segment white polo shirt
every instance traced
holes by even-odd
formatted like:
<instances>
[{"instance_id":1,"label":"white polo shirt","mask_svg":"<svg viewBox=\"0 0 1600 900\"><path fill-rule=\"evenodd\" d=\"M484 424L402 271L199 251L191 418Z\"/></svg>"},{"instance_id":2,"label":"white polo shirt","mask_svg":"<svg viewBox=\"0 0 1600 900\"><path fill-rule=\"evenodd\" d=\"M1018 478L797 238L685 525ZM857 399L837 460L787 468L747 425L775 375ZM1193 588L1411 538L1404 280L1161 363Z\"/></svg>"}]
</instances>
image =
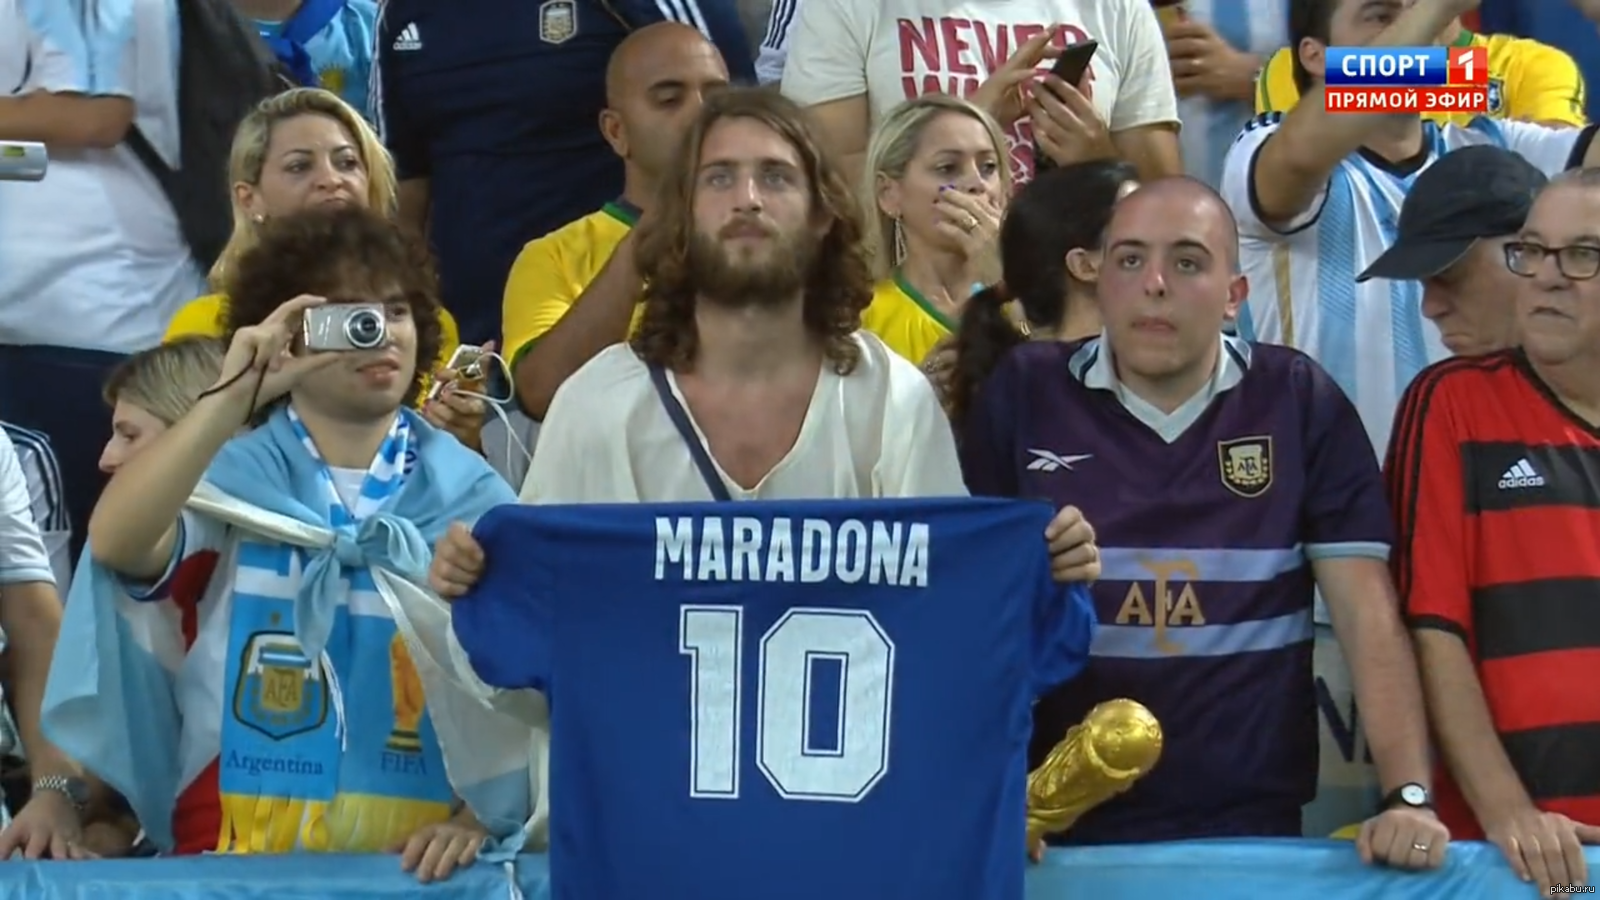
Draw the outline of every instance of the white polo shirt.
<instances>
[{"instance_id":1,"label":"white polo shirt","mask_svg":"<svg viewBox=\"0 0 1600 900\"><path fill-rule=\"evenodd\" d=\"M190 256L176 216L156 181L125 144L109 149L52 149L46 178L38 183L0 182L0 341L127 353L159 344L167 322L182 304L205 292L205 280ZM78 17L78 5L57 0L0 0L0 90L15 95L48 92L130 97L136 105L136 125L169 164L179 165L177 89L178 30L174 0L96 0L92 16Z\"/></svg>"}]
</instances>

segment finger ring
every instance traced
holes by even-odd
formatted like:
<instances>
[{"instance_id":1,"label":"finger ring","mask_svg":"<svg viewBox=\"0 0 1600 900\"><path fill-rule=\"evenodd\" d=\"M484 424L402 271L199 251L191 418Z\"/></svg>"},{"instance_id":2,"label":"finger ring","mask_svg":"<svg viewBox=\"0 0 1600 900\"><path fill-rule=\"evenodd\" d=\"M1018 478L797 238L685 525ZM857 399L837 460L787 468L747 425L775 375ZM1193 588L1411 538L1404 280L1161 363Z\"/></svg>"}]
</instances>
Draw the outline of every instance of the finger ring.
<instances>
[{"instance_id":1,"label":"finger ring","mask_svg":"<svg viewBox=\"0 0 1600 900\"><path fill-rule=\"evenodd\" d=\"M967 214L962 223L963 230L970 233L978 226L978 220L973 215Z\"/></svg>"},{"instance_id":2,"label":"finger ring","mask_svg":"<svg viewBox=\"0 0 1600 900\"><path fill-rule=\"evenodd\" d=\"M1414 850L1425 853L1429 851L1429 845L1418 842L1414 842L1412 846Z\"/></svg>"}]
</instances>

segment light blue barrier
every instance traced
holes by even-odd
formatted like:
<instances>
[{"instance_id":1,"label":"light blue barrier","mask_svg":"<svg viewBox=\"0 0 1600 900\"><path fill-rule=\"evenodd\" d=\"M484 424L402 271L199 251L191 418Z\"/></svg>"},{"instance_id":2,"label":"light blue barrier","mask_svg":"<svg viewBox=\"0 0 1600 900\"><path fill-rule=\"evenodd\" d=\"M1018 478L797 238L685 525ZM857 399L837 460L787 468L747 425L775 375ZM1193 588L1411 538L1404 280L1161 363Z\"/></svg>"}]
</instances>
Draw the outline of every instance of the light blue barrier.
<instances>
[{"instance_id":1,"label":"light blue barrier","mask_svg":"<svg viewBox=\"0 0 1600 900\"><path fill-rule=\"evenodd\" d=\"M1079 900L1098 897L1172 896L1202 900L1363 900L1512 900L1536 897L1536 888L1517 881L1492 845L1453 844L1445 868L1430 874L1405 874L1364 867L1349 842L1306 841L1219 841L1055 851L1029 874L1027 900ZM508 872L486 864L458 873L447 882L422 888L399 870L397 856L304 856L292 857L218 857L66 863L0 862L0 900L389 900L418 897L434 900L504 900L512 896ZM545 859L528 855L516 863L516 879L526 900L547 900ZM1590 869L1600 872L1600 847L1588 852ZM682 900L666 897L628 900Z\"/></svg>"}]
</instances>

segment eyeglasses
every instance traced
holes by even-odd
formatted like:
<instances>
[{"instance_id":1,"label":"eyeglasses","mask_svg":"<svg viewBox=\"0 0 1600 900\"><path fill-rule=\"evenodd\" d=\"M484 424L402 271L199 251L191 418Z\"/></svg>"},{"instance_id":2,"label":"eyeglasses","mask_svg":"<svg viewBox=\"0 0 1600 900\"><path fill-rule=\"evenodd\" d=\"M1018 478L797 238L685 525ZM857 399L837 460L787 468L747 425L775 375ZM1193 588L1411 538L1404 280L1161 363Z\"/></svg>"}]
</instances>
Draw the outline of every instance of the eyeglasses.
<instances>
[{"instance_id":1,"label":"eyeglasses","mask_svg":"<svg viewBox=\"0 0 1600 900\"><path fill-rule=\"evenodd\" d=\"M1574 281L1594 279L1600 272L1600 247L1584 245L1553 247L1531 242L1518 241L1505 244L1504 250L1507 269L1520 277L1533 277L1547 257L1554 257L1558 271L1565 277Z\"/></svg>"}]
</instances>

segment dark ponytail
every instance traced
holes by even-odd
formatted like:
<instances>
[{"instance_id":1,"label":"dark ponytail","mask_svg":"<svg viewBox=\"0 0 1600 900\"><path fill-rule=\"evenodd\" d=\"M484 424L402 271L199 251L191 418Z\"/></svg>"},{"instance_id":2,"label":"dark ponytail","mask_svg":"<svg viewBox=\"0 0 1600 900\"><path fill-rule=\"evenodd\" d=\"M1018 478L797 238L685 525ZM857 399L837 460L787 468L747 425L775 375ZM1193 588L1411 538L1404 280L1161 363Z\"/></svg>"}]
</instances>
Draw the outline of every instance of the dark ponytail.
<instances>
[{"instance_id":1,"label":"dark ponytail","mask_svg":"<svg viewBox=\"0 0 1600 900\"><path fill-rule=\"evenodd\" d=\"M1011 299L1003 284L986 288L968 299L964 307L955 341L955 362L950 375L946 400L952 421L961 423L976 400L982 383L1011 349L1025 341L1026 337L1013 323L1005 308Z\"/></svg>"},{"instance_id":2,"label":"dark ponytail","mask_svg":"<svg viewBox=\"0 0 1600 900\"><path fill-rule=\"evenodd\" d=\"M1007 313L1006 306L1014 300L1030 327L1054 329L1064 317L1070 280L1065 257L1073 250L1097 248L1119 193L1138 176L1132 165L1118 161L1093 161L1046 170L1017 194L1006 212L998 240L1004 282L972 296L965 305L955 344L956 358L946 401L958 426L978 397L982 383L1011 349L1028 339Z\"/></svg>"}]
</instances>

